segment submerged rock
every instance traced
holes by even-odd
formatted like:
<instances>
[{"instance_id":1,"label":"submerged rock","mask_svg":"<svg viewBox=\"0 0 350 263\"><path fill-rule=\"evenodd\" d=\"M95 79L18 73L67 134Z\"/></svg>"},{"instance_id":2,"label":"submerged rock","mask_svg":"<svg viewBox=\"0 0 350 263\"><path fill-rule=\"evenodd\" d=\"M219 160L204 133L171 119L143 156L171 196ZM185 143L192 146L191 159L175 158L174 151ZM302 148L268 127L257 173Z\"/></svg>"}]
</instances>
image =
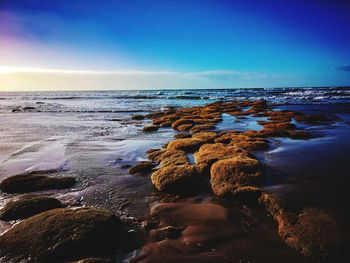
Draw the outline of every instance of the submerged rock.
<instances>
[{"instance_id":1,"label":"submerged rock","mask_svg":"<svg viewBox=\"0 0 350 263\"><path fill-rule=\"evenodd\" d=\"M65 207L60 201L56 199L51 197L39 196L24 196L17 200L8 202L3 208L0 212L0 219L6 221L22 219L27 218L34 215L51 209L60 208Z\"/></svg>"},{"instance_id":2,"label":"submerged rock","mask_svg":"<svg viewBox=\"0 0 350 263\"><path fill-rule=\"evenodd\" d=\"M235 194L235 190L239 187L244 186L248 186L253 185L261 181L262 177L262 167L259 161L246 156L237 156L232 158L220 160L214 163L211 167L210 174L211 172L211 186L213 191L217 196L224 197L229 197Z\"/></svg>"},{"instance_id":3,"label":"submerged rock","mask_svg":"<svg viewBox=\"0 0 350 263\"><path fill-rule=\"evenodd\" d=\"M339 223L335 216L324 210L312 207L310 208L306 208L297 216L297 220L294 222L287 222L282 215L278 220L279 226L279 233L289 246L295 249L302 254L318 262L322 262L335 259L335 257L339 252L341 248L343 239L343 233Z\"/></svg>"},{"instance_id":4,"label":"submerged rock","mask_svg":"<svg viewBox=\"0 0 350 263\"><path fill-rule=\"evenodd\" d=\"M75 184L76 180L74 177L51 177L41 172L32 172L34 173L23 174L12 176L4 180L0 184L0 189L5 192L10 193L25 193L30 192L47 190L56 189L63 189L71 187Z\"/></svg>"},{"instance_id":5,"label":"submerged rock","mask_svg":"<svg viewBox=\"0 0 350 263\"><path fill-rule=\"evenodd\" d=\"M162 191L174 193L181 193L185 191L194 187L194 184L198 176L197 168L193 165L180 165L178 166L166 166L159 169L153 173L151 177L152 183L159 191Z\"/></svg>"},{"instance_id":6,"label":"submerged rock","mask_svg":"<svg viewBox=\"0 0 350 263\"><path fill-rule=\"evenodd\" d=\"M105 255L110 256L119 248L123 247L128 244L128 239L125 237L122 221L106 209L88 208L74 209L62 208L50 210L29 218L14 226L0 237L1 248L0 253L0 257L4 259L11 259L17 262L28 259L34 262L63 262L80 258Z\"/></svg>"},{"instance_id":7,"label":"submerged rock","mask_svg":"<svg viewBox=\"0 0 350 263\"><path fill-rule=\"evenodd\" d=\"M324 209L313 207L309 207L304 209L299 213L290 212L282 205L282 201L277 198L273 195L268 193L263 193L260 197L259 201L264 205L266 209L274 218L278 225L278 232L281 237L286 243L288 245L303 255L315 262L337 262L337 256L339 256L344 242L344 232L340 222L334 214Z\"/></svg>"},{"instance_id":8,"label":"submerged rock","mask_svg":"<svg viewBox=\"0 0 350 263\"><path fill-rule=\"evenodd\" d=\"M311 124L317 124L327 122L330 120L324 115L322 114L313 114L311 115L305 115L295 116L295 119L296 121Z\"/></svg>"},{"instance_id":9,"label":"submerged rock","mask_svg":"<svg viewBox=\"0 0 350 263\"><path fill-rule=\"evenodd\" d=\"M252 140L248 141L244 141L233 143L230 144L237 148L249 151L254 151L265 150L269 148L269 146L266 140Z\"/></svg>"},{"instance_id":10,"label":"submerged rock","mask_svg":"<svg viewBox=\"0 0 350 263\"><path fill-rule=\"evenodd\" d=\"M106 258L85 258L87 259L84 259L77 261L71 263L111 263L115 262L114 260Z\"/></svg>"},{"instance_id":11,"label":"submerged rock","mask_svg":"<svg viewBox=\"0 0 350 263\"><path fill-rule=\"evenodd\" d=\"M143 128L143 132L151 132L156 131L160 128L159 127L158 125L152 125L150 126L146 126Z\"/></svg>"},{"instance_id":12,"label":"submerged rock","mask_svg":"<svg viewBox=\"0 0 350 263\"><path fill-rule=\"evenodd\" d=\"M145 116L141 115L133 115L131 119L134 120L141 120L145 119Z\"/></svg>"},{"instance_id":13,"label":"submerged rock","mask_svg":"<svg viewBox=\"0 0 350 263\"><path fill-rule=\"evenodd\" d=\"M135 174L139 173L144 174L150 173L152 170L156 165L152 162L149 162L145 161L147 162L140 162L140 163L136 165L131 167L128 171L131 174Z\"/></svg>"},{"instance_id":14,"label":"submerged rock","mask_svg":"<svg viewBox=\"0 0 350 263\"><path fill-rule=\"evenodd\" d=\"M187 133L177 133L179 134L175 134L174 137L175 138L177 139L190 138L192 137L192 135Z\"/></svg>"}]
</instances>

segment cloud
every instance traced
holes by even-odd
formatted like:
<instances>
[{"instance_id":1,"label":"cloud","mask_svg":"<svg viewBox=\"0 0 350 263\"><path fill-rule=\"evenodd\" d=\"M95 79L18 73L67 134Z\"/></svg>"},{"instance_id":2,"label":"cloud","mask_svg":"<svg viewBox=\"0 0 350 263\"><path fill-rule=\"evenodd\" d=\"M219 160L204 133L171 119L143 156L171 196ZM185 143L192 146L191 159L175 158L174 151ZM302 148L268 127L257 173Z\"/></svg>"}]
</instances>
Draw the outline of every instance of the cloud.
<instances>
[{"instance_id":1,"label":"cloud","mask_svg":"<svg viewBox=\"0 0 350 263\"><path fill-rule=\"evenodd\" d=\"M0 66L0 74L28 73L51 74L66 74L89 75L105 75L128 76L166 76L189 77L203 77L223 79L230 79L240 77L245 78L249 78L253 76L263 75L265 74L250 72L243 72L231 70L218 70L196 71L183 72L181 71L176 71L144 70L81 70L59 69L53 69L33 67Z\"/></svg>"},{"instance_id":2,"label":"cloud","mask_svg":"<svg viewBox=\"0 0 350 263\"><path fill-rule=\"evenodd\" d=\"M348 64L341 66L337 67L338 70L350 72L350 64Z\"/></svg>"},{"instance_id":3,"label":"cloud","mask_svg":"<svg viewBox=\"0 0 350 263\"><path fill-rule=\"evenodd\" d=\"M20 67L0 65L0 90L60 90L65 89L69 90L76 89L143 89L184 88L217 88L246 87L259 84L266 79L266 74L251 72L244 72L224 69L218 70L194 71L178 71L156 70L91 70L46 68L34 67Z\"/></svg>"}]
</instances>

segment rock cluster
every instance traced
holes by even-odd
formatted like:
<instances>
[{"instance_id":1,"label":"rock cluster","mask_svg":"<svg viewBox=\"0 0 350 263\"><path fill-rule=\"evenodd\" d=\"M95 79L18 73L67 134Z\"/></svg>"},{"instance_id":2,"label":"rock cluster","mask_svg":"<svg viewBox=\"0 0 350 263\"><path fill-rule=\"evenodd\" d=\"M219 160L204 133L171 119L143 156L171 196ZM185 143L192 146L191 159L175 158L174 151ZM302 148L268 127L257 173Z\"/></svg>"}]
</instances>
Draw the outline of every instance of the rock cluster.
<instances>
[{"instance_id":1,"label":"rock cluster","mask_svg":"<svg viewBox=\"0 0 350 263\"><path fill-rule=\"evenodd\" d=\"M110 211L99 208L68 208L58 200L47 195L27 194L7 203L0 211L0 220L6 221L17 220L22 220L0 236L1 247L0 252L0 262L65 262L79 260L78 262L113 262L111 258L116 251L122 249L128 249L135 244L127 233L126 227L122 221ZM0 190L9 193L24 193L71 187L75 184L75 177L55 177L53 173L41 171L17 175L8 178L0 183Z\"/></svg>"},{"instance_id":2,"label":"rock cluster","mask_svg":"<svg viewBox=\"0 0 350 263\"><path fill-rule=\"evenodd\" d=\"M207 105L153 113L145 116L152 119L154 125L161 127L171 127L176 131L180 131L173 140L160 149L152 149L147 152L148 158L159 165L152 171L151 180L154 186L161 191L180 194L199 185L199 184L207 179L213 193L218 196L250 204L261 204L272 216L278 224L278 232L288 245L307 257L318 262L329 259L337 250L342 239L341 227L335 216L321 208L306 208L298 213L287 211L278 199L260 188L265 178L265 168L254 156L253 152L269 149L269 137L287 137L293 139L309 139L312 135L299 128L294 122L316 124L330 121L327 117L320 115L307 115L301 112L283 110L275 112L266 101L245 102L217 102ZM223 112L239 118L243 118L245 116L263 117L267 120L257 122L263 127L259 130L237 131L220 131L216 130L216 124L221 121ZM189 158L193 153L194 161Z\"/></svg>"}]
</instances>

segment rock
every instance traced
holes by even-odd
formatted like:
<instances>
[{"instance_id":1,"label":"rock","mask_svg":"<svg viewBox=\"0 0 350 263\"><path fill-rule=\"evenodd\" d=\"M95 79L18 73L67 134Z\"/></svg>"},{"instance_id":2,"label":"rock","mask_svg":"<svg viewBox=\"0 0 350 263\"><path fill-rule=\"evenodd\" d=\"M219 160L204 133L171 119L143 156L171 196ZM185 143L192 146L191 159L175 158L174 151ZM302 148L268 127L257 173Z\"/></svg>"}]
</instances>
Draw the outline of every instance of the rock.
<instances>
[{"instance_id":1,"label":"rock","mask_svg":"<svg viewBox=\"0 0 350 263\"><path fill-rule=\"evenodd\" d=\"M143 128L143 132L150 132L157 131L159 128L159 126L155 125L149 125L151 126L146 126Z\"/></svg>"},{"instance_id":2,"label":"rock","mask_svg":"<svg viewBox=\"0 0 350 263\"><path fill-rule=\"evenodd\" d=\"M234 147L248 151L254 151L265 150L269 148L269 146L266 140L256 140L254 141L240 141L242 142L231 143Z\"/></svg>"},{"instance_id":3,"label":"rock","mask_svg":"<svg viewBox=\"0 0 350 263\"><path fill-rule=\"evenodd\" d=\"M312 115L307 115L295 116L295 119L296 121L311 124L317 124L327 122L330 120L324 115L320 114L314 114Z\"/></svg>"},{"instance_id":4,"label":"rock","mask_svg":"<svg viewBox=\"0 0 350 263\"><path fill-rule=\"evenodd\" d=\"M193 126L194 125L194 121L190 119L179 119L175 121L172 124L172 128L174 129L178 129L179 126L184 125L189 125Z\"/></svg>"},{"instance_id":5,"label":"rock","mask_svg":"<svg viewBox=\"0 0 350 263\"><path fill-rule=\"evenodd\" d=\"M262 193L262 192L259 188L251 186L245 186L241 187L237 187L232 194L231 197L233 199L243 203L252 205L256 205L259 203L259 199Z\"/></svg>"},{"instance_id":6,"label":"rock","mask_svg":"<svg viewBox=\"0 0 350 263\"><path fill-rule=\"evenodd\" d=\"M140 163L136 165L131 167L128 171L131 174L135 174L139 173L144 174L150 173L152 170L156 165L152 162L144 161L146 162L140 162Z\"/></svg>"},{"instance_id":7,"label":"rock","mask_svg":"<svg viewBox=\"0 0 350 263\"><path fill-rule=\"evenodd\" d=\"M211 167L211 186L213 191L217 196L224 197L229 197L235 194L235 191L238 187L254 185L261 181L262 177L262 167L260 163L256 160L246 156L236 156L236 157L220 160L214 163Z\"/></svg>"},{"instance_id":8,"label":"rock","mask_svg":"<svg viewBox=\"0 0 350 263\"><path fill-rule=\"evenodd\" d=\"M95 208L84 208L76 209L60 208L44 212L29 218L15 225L0 237L1 248L0 253L0 257L17 262L23 261L29 258L34 262L63 262L78 258L91 257L103 255L110 256L119 248L124 248L131 244L125 234L121 220L108 210Z\"/></svg>"},{"instance_id":9,"label":"rock","mask_svg":"<svg viewBox=\"0 0 350 263\"><path fill-rule=\"evenodd\" d=\"M146 152L147 156L150 160L155 160L155 158L166 151L165 149L151 149Z\"/></svg>"},{"instance_id":10,"label":"rock","mask_svg":"<svg viewBox=\"0 0 350 263\"><path fill-rule=\"evenodd\" d=\"M275 130L294 130L296 128L295 125L289 122L281 122L277 123L271 122L267 122L261 125L266 129Z\"/></svg>"},{"instance_id":11,"label":"rock","mask_svg":"<svg viewBox=\"0 0 350 263\"><path fill-rule=\"evenodd\" d=\"M190 138L192 137L192 135L187 133L177 133L179 134L175 134L174 137L175 138L177 139Z\"/></svg>"},{"instance_id":12,"label":"rock","mask_svg":"<svg viewBox=\"0 0 350 263\"><path fill-rule=\"evenodd\" d=\"M177 139L170 142L167 147L168 150L181 150L187 152L193 152L197 150L205 141L199 139L191 138L187 138L183 139Z\"/></svg>"},{"instance_id":13,"label":"rock","mask_svg":"<svg viewBox=\"0 0 350 263\"><path fill-rule=\"evenodd\" d=\"M282 216L279 223L279 233L288 245L296 250L303 255L312 259L317 262L323 262L335 259L335 256L338 255L343 243L343 232L337 219L330 213L322 209L310 207L312 208L305 208L298 216L296 222L283 221Z\"/></svg>"},{"instance_id":14,"label":"rock","mask_svg":"<svg viewBox=\"0 0 350 263\"><path fill-rule=\"evenodd\" d=\"M180 165L178 166L166 166L159 169L153 173L151 177L152 183L158 190L171 193L181 193L190 189L194 187L194 182L195 184L198 174L195 165Z\"/></svg>"},{"instance_id":15,"label":"rock","mask_svg":"<svg viewBox=\"0 0 350 263\"><path fill-rule=\"evenodd\" d=\"M23 110L35 110L36 108L32 106L26 106L28 107L24 107Z\"/></svg>"},{"instance_id":16,"label":"rock","mask_svg":"<svg viewBox=\"0 0 350 263\"><path fill-rule=\"evenodd\" d=\"M202 141L209 142L213 142L215 138L217 138L218 135L214 132L199 132L201 133L197 133L192 136L192 138L197 139L204 140Z\"/></svg>"},{"instance_id":17,"label":"rock","mask_svg":"<svg viewBox=\"0 0 350 263\"><path fill-rule=\"evenodd\" d=\"M201 164L202 164L209 168L215 162L221 159L223 159L233 157L240 155L244 155L246 156L249 154L245 151L243 151L232 146L228 146L224 144L220 143L216 143L212 144L205 144L200 147L198 151L194 155L196 164L200 165Z\"/></svg>"},{"instance_id":18,"label":"rock","mask_svg":"<svg viewBox=\"0 0 350 263\"><path fill-rule=\"evenodd\" d=\"M5 192L10 193L23 193L30 192L47 190L56 189L63 189L71 187L75 184L76 180L74 177L50 177L42 172L31 172L33 173L23 174L12 176L4 180L0 184L0 189Z\"/></svg>"},{"instance_id":19,"label":"rock","mask_svg":"<svg viewBox=\"0 0 350 263\"><path fill-rule=\"evenodd\" d=\"M6 204L0 212L0 219L6 221L22 219L27 218L34 215L51 209L60 208L65 207L60 201L56 199L51 197L39 196L24 196L19 199L15 201L11 201Z\"/></svg>"},{"instance_id":20,"label":"rock","mask_svg":"<svg viewBox=\"0 0 350 263\"><path fill-rule=\"evenodd\" d=\"M288 137L294 139L307 139L311 137L310 134L304 131L300 130L281 130L265 129L261 129L263 130L255 131L247 131L243 133L244 135L255 138L259 138L276 137Z\"/></svg>"},{"instance_id":21,"label":"rock","mask_svg":"<svg viewBox=\"0 0 350 263\"><path fill-rule=\"evenodd\" d=\"M182 165L189 164L189 162L188 158L186 154L174 154L162 159L159 163L160 168L161 167L175 165Z\"/></svg>"},{"instance_id":22,"label":"rock","mask_svg":"<svg viewBox=\"0 0 350 263\"><path fill-rule=\"evenodd\" d=\"M141 115L133 115L131 119L134 120L141 120L145 119L145 116Z\"/></svg>"},{"instance_id":23,"label":"rock","mask_svg":"<svg viewBox=\"0 0 350 263\"><path fill-rule=\"evenodd\" d=\"M71 263L111 263L115 262L114 260L106 258L85 258L87 259L84 259L77 261Z\"/></svg>"},{"instance_id":24,"label":"rock","mask_svg":"<svg viewBox=\"0 0 350 263\"><path fill-rule=\"evenodd\" d=\"M190 130L191 133L194 134L202 131L215 129L215 124L203 124L201 125L197 125L193 126Z\"/></svg>"},{"instance_id":25,"label":"rock","mask_svg":"<svg viewBox=\"0 0 350 263\"><path fill-rule=\"evenodd\" d=\"M188 164L188 160L187 156L185 152L180 150L168 150L168 149L163 151L155 157L154 156L154 161L156 161L160 166L177 165Z\"/></svg>"},{"instance_id":26,"label":"rock","mask_svg":"<svg viewBox=\"0 0 350 263\"><path fill-rule=\"evenodd\" d=\"M159 124L161 128L162 127L171 127L172 123L172 121L165 121Z\"/></svg>"},{"instance_id":27,"label":"rock","mask_svg":"<svg viewBox=\"0 0 350 263\"><path fill-rule=\"evenodd\" d=\"M185 229L182 227L166 226L164 227L155 229L150 231L150 235L153 241L160 241L166 239L166 238L171 239L179 238L181 236L181 232Z\"/></svg>"},{"instance_id":28,"label":"rock","mask_svg":"<svg viewBox=\"0 0 350 263\"><path fill-rule=\"evenodd\" d=\"M311 134L305 131L301 130L291 130L287 131L287 137L288 137L292 139L309 139L311 138Z\"/></svg>"},{"instance_id":29,"label":"rock","mask_svg":"<svg viewBox=\"0 0 350 263\"><path fill-rule=\"evenodd\" d=\"M268 193L262 193L258 201L263 204L268 212L271 214L276 221L278 226L278 232L282 239L291 247L310 259L314 262L337 262L336 258L343 246L344 238L343 230L341 224L335 215L323 209L314 207L310 207L303 209L301 213L296 213L288 212L277 197Z\"/></svg>"},{"instance_id":30,"label":"rock","mask_svg":"<svg viewBox=\"0 0 350 263\"><path fill-rule=\"evenodd\" d=\"M191 124L185 124L177 126L176 130L177 129L179 131L187 131L191 129L193 125Z\"/></svg>"}]
</instances>

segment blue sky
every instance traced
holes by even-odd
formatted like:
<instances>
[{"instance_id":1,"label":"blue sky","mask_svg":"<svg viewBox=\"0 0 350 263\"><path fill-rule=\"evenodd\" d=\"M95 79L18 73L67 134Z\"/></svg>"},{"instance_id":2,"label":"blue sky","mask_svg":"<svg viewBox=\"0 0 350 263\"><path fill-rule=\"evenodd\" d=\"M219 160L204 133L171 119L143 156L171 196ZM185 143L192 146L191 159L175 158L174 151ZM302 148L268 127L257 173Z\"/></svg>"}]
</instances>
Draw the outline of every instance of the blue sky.
<instances>
[{"instance_id":1,"label":"blue sky","mask_svg":"<svg viewBox=\"0 0 350 263\"><path fill-rule=\"evenodd\" d=\"M66 82L65 88L95 89L180 88L211 88L350 85L350 4L343 1L301 0L287 1L233 1L213 0L209 1L181 0L172 1L88 0L1 0L0 8L0 89L58 89ZM70 83L79 83L79 87L74 87Z\"/></svg>"}]
</instances>

